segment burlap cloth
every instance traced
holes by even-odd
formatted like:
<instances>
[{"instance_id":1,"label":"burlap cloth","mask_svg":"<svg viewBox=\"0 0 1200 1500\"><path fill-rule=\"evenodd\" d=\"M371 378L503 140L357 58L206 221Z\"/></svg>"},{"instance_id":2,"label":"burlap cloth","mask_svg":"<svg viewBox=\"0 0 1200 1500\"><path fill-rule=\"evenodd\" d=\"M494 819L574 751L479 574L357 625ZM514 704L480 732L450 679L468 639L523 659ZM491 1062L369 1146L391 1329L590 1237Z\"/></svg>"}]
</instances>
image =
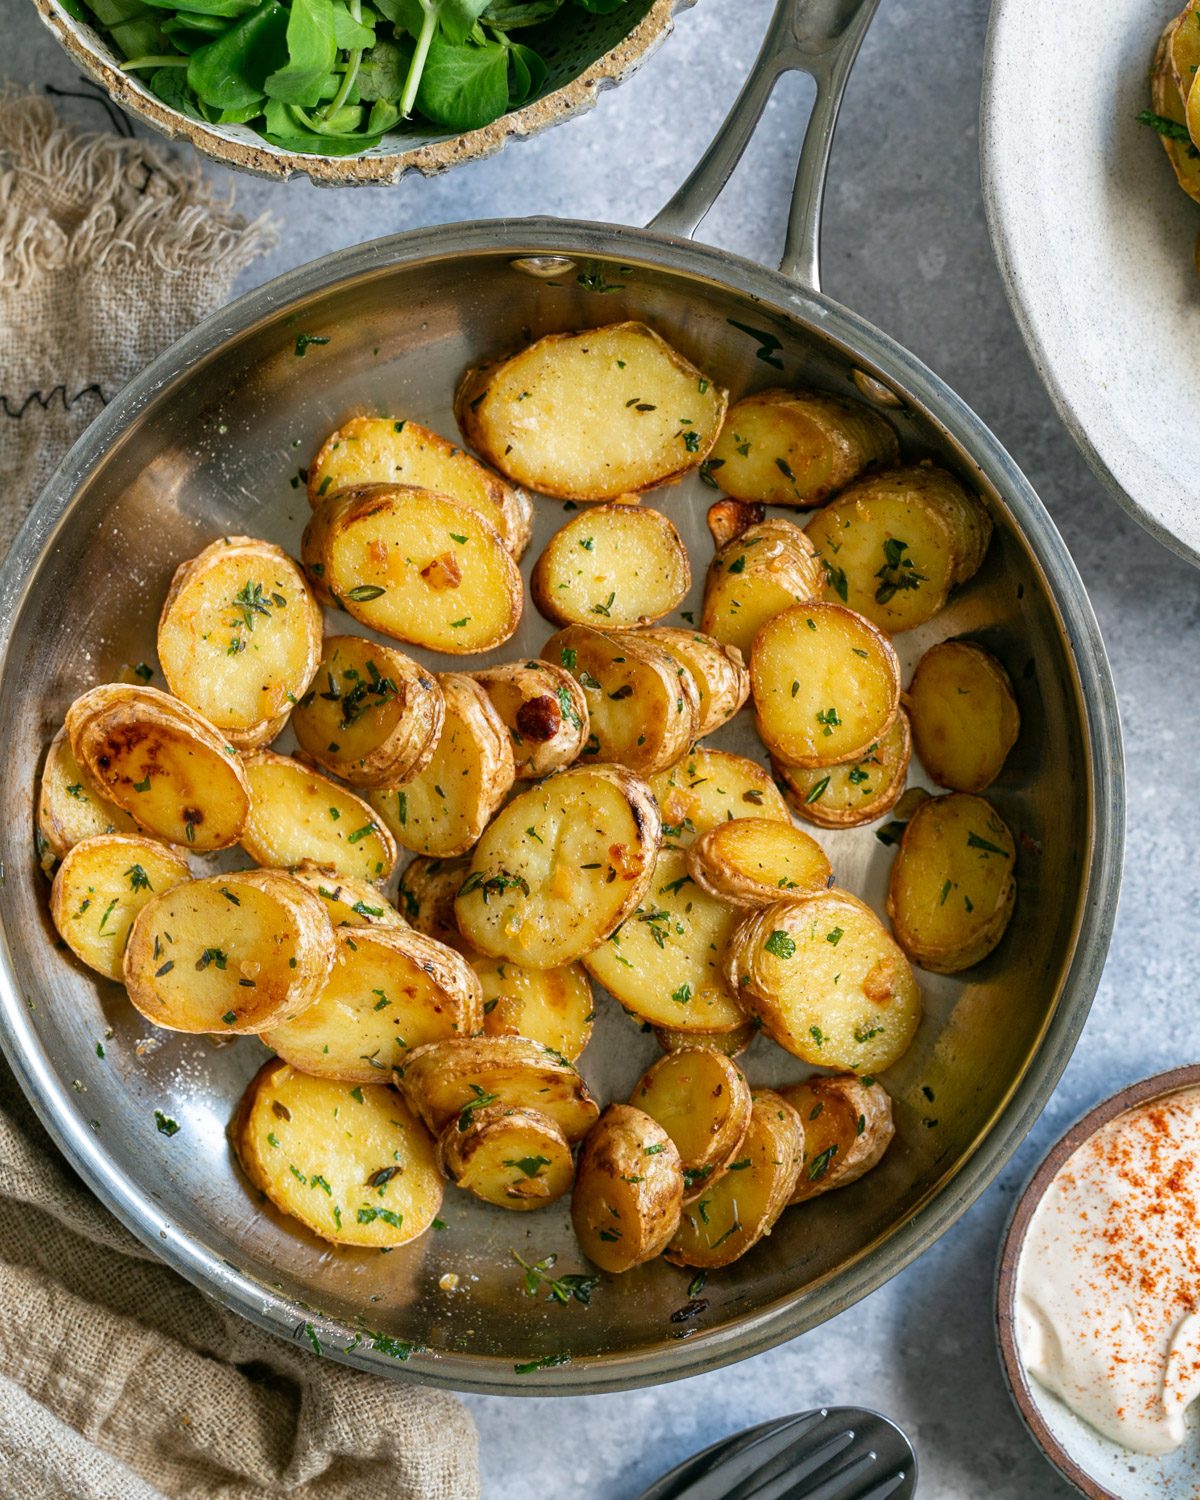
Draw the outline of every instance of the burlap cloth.
<instances>
[{"instance_id":1,"label":"burlap cloth","mask_svg":"<svg viewBox=\"0 0 1200 1500\"><path fill-rule=\"evenodd\" d=\"M51 1144L0 1060L0 1500L249 1500L286 1495L308 1500L472 1500L480 1494L474 1424L454 1396L364 1375L273 1338L218 1308L144 1250L87 1191ZM46 99L0 94L0 524L0 553L67 446L120 386L164 346L227 299L235 275L275 239L269 221L245 222L169 155L135 140L77 132L63 125Z\"/></svg>"}]
</instances>

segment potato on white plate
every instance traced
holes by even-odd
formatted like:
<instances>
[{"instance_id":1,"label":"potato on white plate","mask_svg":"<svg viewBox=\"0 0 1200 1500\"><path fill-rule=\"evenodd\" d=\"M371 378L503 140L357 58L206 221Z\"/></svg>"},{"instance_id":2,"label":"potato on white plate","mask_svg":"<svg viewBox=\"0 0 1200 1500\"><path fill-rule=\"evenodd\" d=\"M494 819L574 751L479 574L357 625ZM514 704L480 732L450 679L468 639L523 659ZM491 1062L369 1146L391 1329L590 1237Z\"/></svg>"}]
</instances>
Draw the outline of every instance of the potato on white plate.
<instances>
[{"instance_id":1,"label":"potato on white plate","mask_svg":"<svg viewBox=\"0 0 1200 1500\"><path fill-rule=\"evenodd\" d=\"M721 546L710 562L706 576L701 621L701 631L724 645L735 646L749 662L754 639L761 627L791 605L821 597L823 574L811 542L800 527L783 518L774 518L749 527Z\"/></svg>"},{"instance_id":2,"label":"potato on white plate","mask_svg":"<svg viewBox=\"0 0 1200 1500\"><path fill-rule=\"evenodd\" d=\"M510 960L470 952L467 956L482 988L483 1029L486 1036L522 1036L537 1042L574 1063L590 1039L595 1012L592 988L587 973L577 962L552 969L532 969Z\"/></svg>"},{"instance_id":3,"label":"potato on white plate","mask_svg":"<svg viewBox=\"0 0 1200 1500\"><path fill-rule=\"evenodd\" d=\"M747 1050L760 1031L758 1025L748 1020L732 1031L726 1032L689 1032L667 1027L654 1027L654 1036L662 1050L667 1053L674 1053L684 1049L704 1047L734 1059Z\"/></svg>"},{"instance_id":4,"label":"potato on white plate","mask_svg":"<svg viewBox=\"0 0 1200 1500\"><path fill-rule=\"evenodd\" d=\"M712 1049L700 1047L673 1051L655 1062L635 1087L629 1103L657 1120L677 1147L684 1176L684 1202L689 1201L718 1179L736 1161L751 1115L751 1089L740 1069L731 1059Z\"/></svg>"},{"instance_id":5,"label":"potato on white plate","mask_svg":"<svg viewBox=\"0 0 1200 1500\"><path fill-rule=\"evenodd\" d=\"M306 859L289 871L294 877L314 890L322 898L333 927L355 928L368 926L407 927L407 922L376 886L367 881L339 874L331 868Z\"/></svg>"},{"instance_id":6,"label":"potato on white plate","mask_svg":"<svg viewBox=\"0 0 1200 1500\"><path fill-rule=\"evenodd\" d=\"M176 569L158 621L157 652L168 685L177 698L194 708L238 749L265 744L278 735L291 709L308 688L321 655L322 615L297 564L277 545L247 536L219 538Z\"/></svg>"},{"instance_id":7,"label":"potato on white plate","mask_svg":"<svg viewBox=\"0 0 1200 1500\"><path fill-rule=\"evenodd\" d=\"M511 738L516 779L538 779L571 765L582 752L590 733L587 699L578 682L562 666L532 659L478 670L471 674L487 693Z\"/></svg>"},{"instance_id":8,"label":"potato on white plate","mask_svg":"<svg viewBox=\"0 0 1200 1500\"><path fill-rule=\"evenodd\" d=\"M1189 29L1181 26L1188 16L1185 12L1169 21L1160 38L1151 69L1151 99L1154 112L1176 124L1185 125L1189 123L1188 103L1192 91L1186 81L1173 65L1173 56L1182 50ZM1159 138L1181 188L1195 201L1200 202L1200 158L1193 156L1188 139L1173 139L1168 135L1160 134Z\"/></svg>"},{"instance_id":9,"label":"potato on white plate","mask_svg":"<svg viewBox=\"0 0 1200 1500\"><path fill-rule=\"evenodd\" d=\"M790 1202L797 1203L857 1181L879 1162L895 1135L891 1096L877 1080L844 1073L826 1076L814 1076L804 1082L781 1087L778 1092L797 1112L804 1128L804 1164Z\"/></svg>"},{"instance_id":10,"label":"potato on white plate","mask_svg":"<svg viewBox=\"0 0 1200 1500\"><path fill-rule=\"evenodd\" d=\"M236 751L202 715L158 688L112 684L91 689L73 702L66 716L66 731L73 756L89 781L131 816L142 831L200 853L228 847L240 839L249 814L250 796L243 765Z\"/></svg>"},{"instance_id":11,"label":"potato on white plate","mask_svg":"<svg viewBox=\"0 0 1200 1500\"><path fill-rule=\"evenodd\" d=\"M273 1058L261 1068L247 1088L230 1129L231 1142L248 1179L282 1212L296 1218L316 1235L335 1244L378 1249L395 1248L421 1235L433 1222L442 1204L443 1186L432 1138L392 1089L378 1085L356 1085L308 1076Z\"/></svg>"},{"instance_id":12,"label":"potato on white plate","mask_svg":"<svg viewBox=\"0 0 1200 1500\"><path fill-rule=\"evenodd\" d=\"M721 643L697 631L655 626L636 633L662 647L675 659L679 667L693 677L699 696L699 713L695 738L700 739L717 730L734 717L750 696L750 673L738 649Z\"/></svg>"},{"instance_id":13,"label":"potato on white plate","mask_svg":"<svg viewBox=\"0 0 1200 1500\"><path fill-rule=\"evenodd\" d=\"M610 1104L590 1132L580 1152L571 1207L572 1224L581 1249L601 1270L621 1274L657 1256L671 1239L680 1221L684 1180L678 1153L667 1132L647 1114L628 1105Z\"/></svg>"},{"instance_id":14,"label":"potato on white plate","mask_svg":"<svg viewBox=\"0 0 1200 1500\"><path fill-rule=\"evenodd\" d=\"M418 855L407 864L400 875L397 898L407 920L415 929L440 942L459 949L464 948L464 940L458 928L455 912L455 900L470 870L470 860L466 857L443 858Z\"/></svg>"},{"instance_id":15,"label":"potato on white plate","mask_svg":"<svg viewBox=\"0 0 1200 1500\"><path fill-rule=\"evenodd\" d=\"M569 333L550 334L505 359L467 370L454 399L459 426L471 446L512 481L556 498L580 501L610 500L673 482L702 463L719 434L728 395L652 329L635 321Z\"/></svg>"},{"instance_id":16,"label":"potato on white plate","mask_svg":"<svg viewBox=\"0 0 1200 1500\"><path fill-rule=\"evenodd\" d=\"M785 802L764 767L740 755L697 745L677 764L650 779L650 786L661 811L664 847L685 849L698 837L725 821L746 817L765 818L791 825L791 819Z\"/></svg>"},{"instance_id":17,"label":"potato on white plate","mask_svg":"<svg viewBox=\"0 0 1200 1500\"><path fill-rule=\"evenodd\" d=\"M687 868L700 889L731 906L749 908L770 905L786 894L809 895L825 890L832 882L832 870L826 853L812 837L789 823L763 818L740 818L716 826L697 839L686 852Z\"/></svg>"},{"instance_id":18,"label":"potato on white plate","mask_svg":"<svg viewBox=\"0 0 1200 1500\"><path fill-rule=\"evenodd\" d=\"M968 641L952 640L936 644L921 657L906 695L917 755L936 784L961 792L977 793L986 789L999 775L1020 731L1020 715L1010 678L1001 663L986 650Z\"/></svg>"},{"instance_id":19,"label":"potato on white plate","mask_svg":"<svg viewBox=\"0 0 1200 1500\"><path fill-rule=\"evenodd\" d=\"M823 828L851 828L879 819L893 808L904 791L912 753L912 739L909 717L902 706L890 728L866 750L860 759L835 766L791 767L774 760L773 769L793 810L808 822Z\"/></svg>"},{"instance_id":20,"label":"potato on white plate","mask_svg":"<svg viewBox=\"0 0 1200 1500\"><path fill-rule=\"evenodd\" d=\"M124 956L124 980L132 1003L148 1020L167 1029L192 1033L251 1034L299 1015L316 1001L327 979L335 956L335 935L322 899L305 884L278 870L246 870L189 881L157 894L142 907L132 925Z\"/></svg>"},{"instance_id":21,"label":"potato on white plate","mask_svg":"<svg viewBox=\"0 0 1200 1500\"><path fill-rule=\"evenodd\" d=\"M47 750L38 795L37 828L42 847L40 851L43 865L47 872L81 840L109 833L137 832L137 824L129 814L101 794L77 763L64 729L60 729Z\"/></svg>"},{"instance_id":22,"label":"potato on white plate","mask_svg":"<svg viewBox=\"0 0 1200 1500\"><path fill-rule=\"evenodd\" d=\"M444 1128L439 1143L442 1167L455 1185L498 1207L519 1211L535 1210L557 1200L570 1191L576 1174L572 1149L561 1129L548 1117L534 1110L495 1105L470 1112L465 1131L454 1120Z\"/></svg>"},{"instance_id":23,"label":"potato on white plate","mask_svg":"<svg viewBox=\"0 0 1200 1500\"><path fill-rule=\"evenodd\" d=\"M122 979L124 950L134 918L150 899L192 878L187 862L178 852L157 841L135 835L101 834L77 842L67 851L57 871L50 893L50 915L61 937L80 960L109 979Z\"/></svg>"},{"instance_id":24,"label":"potato on white plate","mask_svg":"<svg viewBox=\"0 0 1200 1500\"><path fill-rule=\"evenodd\" d=\"M593 624L609 630L649 624L664 617L684 599L692 582L688 553L674 525L663 513L641 505L599 504L580 512L555 533L538 558L530 579L531 597L541 613L556 624Z\"/></svg>"}]
</instances>

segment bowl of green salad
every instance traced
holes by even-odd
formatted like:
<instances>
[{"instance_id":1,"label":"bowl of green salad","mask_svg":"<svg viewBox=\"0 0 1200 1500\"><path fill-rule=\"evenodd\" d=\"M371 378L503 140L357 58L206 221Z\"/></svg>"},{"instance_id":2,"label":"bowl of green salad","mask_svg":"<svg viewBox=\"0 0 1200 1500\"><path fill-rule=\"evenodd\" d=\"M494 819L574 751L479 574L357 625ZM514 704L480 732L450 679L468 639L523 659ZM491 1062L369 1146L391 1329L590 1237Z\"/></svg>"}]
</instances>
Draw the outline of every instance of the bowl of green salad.
<instances>
[{"instance_id":1,"label":"bowl of green salad","mask_svg":"<svg viewBox=\"0 0 1200 1500\"><path fill-rule=\"evenodd\" d=\"M186 139L207 155L228 165L275 178L302 172L323 185L390 184L412 169L428 174L496 152L510 137L528 135L592 107L599 91L626 78L669 35L675 15L695 0L34 0L40 14L74 59L125 109L168 137Z\"/></svg>"}]
</instances>

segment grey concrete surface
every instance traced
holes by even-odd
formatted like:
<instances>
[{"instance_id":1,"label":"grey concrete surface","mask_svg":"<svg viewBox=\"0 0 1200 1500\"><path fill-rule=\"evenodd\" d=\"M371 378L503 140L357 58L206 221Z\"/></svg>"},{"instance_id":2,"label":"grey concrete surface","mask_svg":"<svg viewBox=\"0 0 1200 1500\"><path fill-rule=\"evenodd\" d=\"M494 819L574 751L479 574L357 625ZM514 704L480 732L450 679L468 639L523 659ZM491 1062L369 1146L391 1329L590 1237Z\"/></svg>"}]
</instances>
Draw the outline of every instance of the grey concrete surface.
<instances>
[{"instance_id":1,"label":"grey concrete surface","mask_svg":"<svg viewBox=\"0 0 1200 1500\"><path fill-rule=\"evenodd\" d=\"M1200 730L1196 642L1200 597L1197 574L1153 542L1107 498L1056 419L1017 334L992 258L979 194L977 110L988 0L885 0L850 85L835 153L825 240L825 287L916 351L982 414L1030 475L1067 539L1093 597L1115 671L1126 730L1130 822L1124 895L1107 972L1083 1039L1049 1108L1003 1177L929 1254L864 1302L802 1339L737 1367L654 1390L558 1401L467 1397L479 1424L488 1500L629 1500L659 1472L721 1434L771 1415L828 1402L874 1405L904 1424L920 1450L922 1500L1062 1500L1072 1492L1044 1463L1011 1411L992 1344L992 1283L998 1240L1015 1193L1047 1147L1076 1115L1129 1080L1200 1057L1196 977L1200 970L1200 832L1191 782ZM769 0L699 0L664 49L589 116L435 180L409 179L394 188L339 193L241 178L233 184L246 210L270 209L285 221L279 248L247 274L247 285L338 247L412 226L504 214L553 213L637 224L650 217L697 156L741 81L769 11ZM781 88L748 158L704 230L715 242L764 261L777 254L807 93L799 82ZM26 84L71 86L75 70L41 26L28 0L0 0L1 71ZM94 106L78 105L90 125L102 123Z\"/></svg>"}]
</instances>

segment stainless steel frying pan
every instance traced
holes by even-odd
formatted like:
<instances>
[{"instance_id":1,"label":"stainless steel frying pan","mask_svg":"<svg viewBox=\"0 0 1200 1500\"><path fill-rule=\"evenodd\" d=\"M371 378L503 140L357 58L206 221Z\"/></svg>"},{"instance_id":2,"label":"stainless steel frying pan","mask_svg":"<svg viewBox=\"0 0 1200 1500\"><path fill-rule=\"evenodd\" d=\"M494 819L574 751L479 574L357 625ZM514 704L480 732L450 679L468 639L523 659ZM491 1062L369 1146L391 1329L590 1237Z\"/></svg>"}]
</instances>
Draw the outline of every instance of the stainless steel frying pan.
<instances>
[{"instance_id":1,"label":"stainless steel frying pan","mask_svg":"<svg viewBox=\"0 0 1200 1500\"><path fill-rule=\"evenodd\" d=\"M0 1011L4 1048L25 1090L69 1160L135 1234L210 1295L284 1337L317 1340L325 1353L380 1373L487 1391L597 1391L662 1381L747 1356L817 1324L888 1279L934 1241L993 1179L1038 1115L1072 1051L1102 970L1116 907L1124 826L1118 715L1104 651L1078 574L1046 511L1001 445L943 383L906 351L818 290L819 212L831 135L847 73L878 0L780 0L757 66L715 145L649 231L543 219L455 225L373 242L284 276L213 316L131 382L74 448L42 496L0 575L0 715L9 748L0 809ZM660 1262L598 1286L589 1309L525 1298L511 1250L531 1259L557 1252L559 1272L583 1268L562 1207L509 1216L452 1193L442 1213L448 1227L390 1255L329 1249L259 1204L233 1167L223 1133L241 1087L262 1059L257 1044L150 1034L118 989L81 972L55 946L30 834L39 758L74 694L153 654L153 624L173 566L222 531L256 532L296 549L306 505L288 479L332 426L357 410L403 414L450 432L453 383L463 367L541 333L628 317L648 319L736 393L781 381L811 384L884 404L913 456L935 456L982 492L997 532L983 570L930 628L899 638L906 668L933 639L966 632L999 654L1016 682L1026 727L993 796L1021 839L1019 899L1011 931L992 958L958 979L923 977L928 1013L913 1049L886 1078L897 1100L898 1144L862 1183L786 1214L769 1240L705 1287L706 1306L677 1322L690 1277ZM744 149L777 76L795 67L812 73L819 89L801 160L781 273L687 241ZM582 1067L602 1097L624 1097L656 1047L607 1004ZM865 829L825 839L840 880L880 903L891 853ZM690 483L656 497L683 531L701 575L710 548L702 518L710 492ZM746 1057L756 1082L798 1076L801 1067L760 1040ZM501 657L535 651L550 631L532 611ZM559 505L541 501L531 559L562 519ZM737 725L717 740L762 758L752 731ZM176 1136L155 1132L156 1107L180 1120ZM329 338L296 358L297 332Z\"/></svg>"}]
</instances>

